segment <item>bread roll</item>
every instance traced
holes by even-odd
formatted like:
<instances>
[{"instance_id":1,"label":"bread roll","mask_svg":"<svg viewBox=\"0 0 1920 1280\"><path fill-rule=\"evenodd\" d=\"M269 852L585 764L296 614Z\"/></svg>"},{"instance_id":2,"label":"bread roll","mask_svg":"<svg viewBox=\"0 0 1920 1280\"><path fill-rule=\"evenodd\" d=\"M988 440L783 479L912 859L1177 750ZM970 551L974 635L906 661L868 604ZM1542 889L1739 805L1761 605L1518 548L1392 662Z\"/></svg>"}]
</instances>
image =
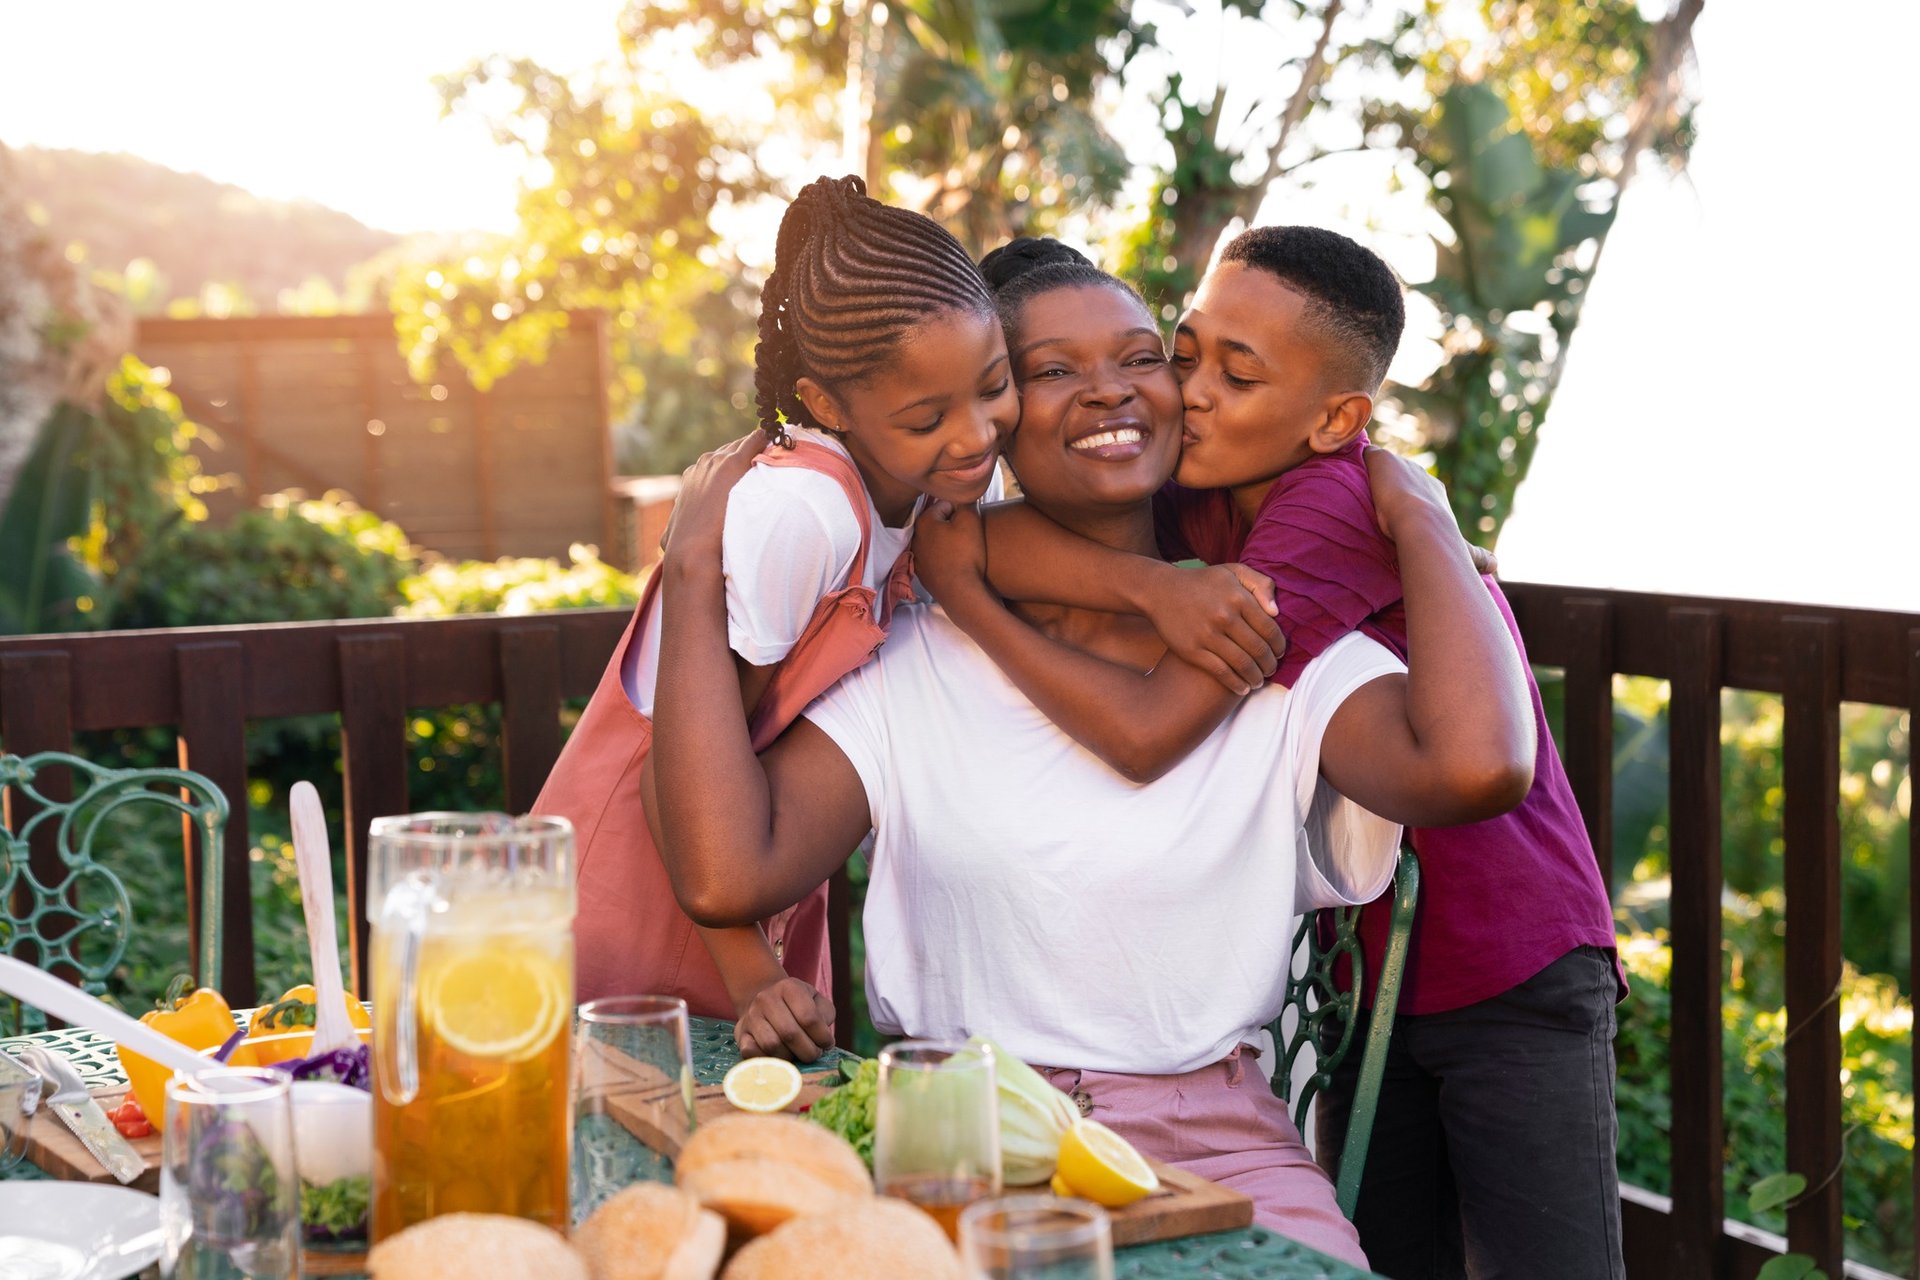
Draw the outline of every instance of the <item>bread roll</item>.
<instances>
[{"instance_id":1,"label":"bread roll","mask_svg":"<svg viewBox=\"0 0 1920 1280\"><path fill-rule=\"evenodd\" d=\"M876 1196L817 1216L796 1219L742 1247L725 1270L722 1280L920 1280L963 1280L964 1274L956 1252L938 1225L927 1215L904 1201Z\"/></svg>"},{"instance_id":2,"label":"bread roll","mask_svg":"<svg viewBox=\"0 0 1920 1280\"><path fill-rule=\"evenodd\" d=\"M684 1146L676 1162L676 1183L726 1219L735 1239L755 1237L794 1218L826 1212L852 1200L872 1198L872 1184L864 1163L845 1140L814 1123L791 1116L737 1114L703 1123Z\"/></svg>"},{"instance_id":3,"label":"bread roll","mask_svg":"<svg viewBox=\"0 0 1920 1280\"><path fill-rule=\"evenodd\" d=\"M662 1184L642 1183L625 1188L603 1204L575 1231L574 1243L586 1263L591 1280L711 1280L718 1269L726 1242L726 1224L718 1214L705 1210L691 1194Z\"/></svg>"},{"instance_id":4,"label":"bread roll","mask_svg":"<svg viewBox=\"0 0 1920 1280\"><path fill-rule=\"evenodd\" d=\"M369 1280L492 1280L504 1276L537 1276L545 1280L589 1280L588 1270L580 1257L557 1232L536 1223L504 1215L453 1213L418 1223L375 1245L368 1256Z\"/></svg>"}]
</instances>

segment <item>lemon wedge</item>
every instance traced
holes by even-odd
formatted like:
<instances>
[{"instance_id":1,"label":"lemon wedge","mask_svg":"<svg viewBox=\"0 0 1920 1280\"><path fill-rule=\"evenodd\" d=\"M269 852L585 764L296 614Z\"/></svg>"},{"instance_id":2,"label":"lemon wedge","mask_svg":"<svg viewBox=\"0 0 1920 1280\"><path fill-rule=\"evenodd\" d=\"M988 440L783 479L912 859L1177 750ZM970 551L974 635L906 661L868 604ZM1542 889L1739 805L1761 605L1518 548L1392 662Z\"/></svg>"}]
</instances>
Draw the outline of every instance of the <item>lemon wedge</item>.
<instances>
[{"instance_id":1,"label":"lemon wedge","mask_svg":"<svg viewBox=\"0 0 1920 1280\"><path fill-rule=\"evenodd\" d=\"M467 949L432 966L423 976L421 997L430 1027L438 1037L455 1050L474 1057L508 1061L525 1061L547 1048L566 1025L568 1008L568 978L558 958L530 948Z\"/></svg>"},{"instance_id":2,"label":"lemon wedge","mask_svg":"<svg viewBox=\"0 0 1920 1280\"><path fill-rule=\"evenodd\" d=\"M801 1091L802 1077L792 1062L769 1057L757 1057L741 1061L728 1071L723 1080L723 1094L732 1105L743 1111L758 1113L780 1112L793 1103Z\"/></svg>"},{"instance_id":3,"label":"lemon wedge","mask_svg":"<svg viewBox=\"0 0 1920 1280\"><path fill-rule=\"evenodd\" d=\"M1056 1180L1070 1189L1073 1194L1109 1208L1119 1208L1132 1203L1158 1190L1159 1180L1147 1162L1124 1138L1098 1122L1083 1118L1074 1121L1062 1138Z\"/></svg>"}]
</instances>

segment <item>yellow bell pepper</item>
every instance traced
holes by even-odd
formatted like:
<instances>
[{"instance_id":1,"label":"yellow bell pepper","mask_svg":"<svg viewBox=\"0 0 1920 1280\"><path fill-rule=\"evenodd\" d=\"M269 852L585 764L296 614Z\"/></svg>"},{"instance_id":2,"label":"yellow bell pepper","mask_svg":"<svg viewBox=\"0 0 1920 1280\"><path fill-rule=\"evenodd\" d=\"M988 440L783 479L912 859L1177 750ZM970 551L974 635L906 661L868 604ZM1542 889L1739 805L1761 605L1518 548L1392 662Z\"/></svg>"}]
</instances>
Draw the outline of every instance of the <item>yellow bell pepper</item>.
<instances>
[{"instance_id":1,"label":"yellow bell pepper","mask_svg":"<svg viewBox=\"0 0 1920 1280\"><path fill-rule=\"evenodd\" d=\"M313 984L303 983L290 988L275 1002L256 1011L249 1025L248 1037L253 1038L313 1028L317 1018L317 994ZM366 1008L349 994L345 996L344 1003L352 1025L359 1028L371 1027L370 1018Z\"/></svg>"},{"instance_id":2,"label":"yellow bell pepper","mask_svg":"<svg viewBox=\"0 0 1920 1280\"><path fill-rule=\"evenodd\" d=\"M202 988L142 1016L141 1022L196 1051L218 1047L234 1034L236 1028L232 1012L223 997L212 988ZM156 1131L163 1129L165 1088L173 1070L118 1045L115 1050L136 1099Z\"/></svg>"},{"instance_id":3,"label":"yellow bell pepper","mask_svg":"<svg viewBox=\"0 0 1920 1280\"><path fill-rule=\"evenodd\" d=\"M235 1065L272 1066L306 1055L311 1045L317 1014L317 994L312 984L299 984L287 990L279 1000L256 1011L249 1025L248 1035L230 1061ZM364 1006L349 994L343 1000L351 1023L357 1029L370 1028L370 1018Z\"/></svg>"}]
</instances>

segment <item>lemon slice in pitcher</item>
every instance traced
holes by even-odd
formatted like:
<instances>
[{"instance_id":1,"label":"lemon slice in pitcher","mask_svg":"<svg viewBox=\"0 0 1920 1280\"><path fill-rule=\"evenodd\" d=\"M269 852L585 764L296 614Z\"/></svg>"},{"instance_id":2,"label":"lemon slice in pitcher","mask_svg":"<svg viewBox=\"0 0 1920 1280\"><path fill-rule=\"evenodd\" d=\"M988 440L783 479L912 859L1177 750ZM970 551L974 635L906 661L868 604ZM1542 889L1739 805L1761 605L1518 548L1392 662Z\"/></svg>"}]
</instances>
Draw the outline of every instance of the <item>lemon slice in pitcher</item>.
<instances>
[{"instance_id":1,"label":"lemon slice in pitcher","mask_svg":"<svg viewBox=\"0 0 1920 1280\"><path fill-rule=\"evenodd\" d=\"M1082 1118L1072 1124L1062 1138L1055 1184L1065 1184L1075 1195L1112 1209L1122 1207L1149 1195L1159 1187L1158 1179L1149 1164L1125 1139L1097 1121Z\"/></svg>"},{"instance_id":2,"label":"lemon slice in pitcher","mask_svg":"<svg viewBox=\"0 0 1920 1280\"><path fill-rule=\"evenodd\" d=\"M528 1059L547 1047L566 1024L566 976L556 958L532 949L473 949L434 966L423 980L422 1000L430 1025L437 1036L457 1051L476 1057L512 1061Z\"/></svg>"}]
</instances>

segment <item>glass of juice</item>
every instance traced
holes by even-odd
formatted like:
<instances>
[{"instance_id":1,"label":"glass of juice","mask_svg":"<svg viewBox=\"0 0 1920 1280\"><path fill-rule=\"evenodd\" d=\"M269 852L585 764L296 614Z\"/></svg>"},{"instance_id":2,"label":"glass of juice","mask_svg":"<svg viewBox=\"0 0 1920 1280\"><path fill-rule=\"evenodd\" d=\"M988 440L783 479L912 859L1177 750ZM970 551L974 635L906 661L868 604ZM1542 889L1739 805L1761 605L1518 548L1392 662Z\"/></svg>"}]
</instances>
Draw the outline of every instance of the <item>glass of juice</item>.
<instances>
[{"instance_id":1,"label":"glass of juice","mask_svg":"<svg viewBox=\"0 0 1920 1280\"><path fill-rule=\"evenodd\" d=\"M873 1151L877 1190L913 1203L935 1219L951 1239L957 1240L959 1215L971 1203L997 1195L1001 1188L997 1082L994 1055L988 1046L963 1042L905 1041L888 1045L879 1056Z\"/></svg>"},{"instance_id":2,"label":"glass of juice","mask_svg":"<svg viewBox=\"0 0 1920 1280\"><path fill-rule=\"evenodd\" d=\"M575 877L572 828L564 819L441 813L377 819L371 824L368 897L372 936L374 1166L371 1235L376 1242L420 1221L457 1210L526 1217L563 1232L569 1227L570 1047L573 1008Z\"/></svg>"},{"instance_id":3,"label":"glass of juice","mask_svg":"<svg viewBox=\"0 0 1920 1280\"><path fill-rule=\"evenodd\" d=\"M638 1181L672 1182L677 1155L695 1126L695 1093L686 1002L676 997L643 995L601 998L581 1006L576 1027L574 1189L575 1217L583 1218L620 1189Z\"/></svg>"},{"instance_id":4,"label":"glass of juice","mask_svg":"<svg viewBox=\"0 0 1920 1280\"><path fill-rule=\"evenodd\" d=\"M960 1215L960 1251L969 1275L989 1280L1113 1280L1114 1266L1110 1222L1105 1210L1089 1202L1046 1195L1017 1195L976 1202Z\"/></svg>"}]
</instances>

